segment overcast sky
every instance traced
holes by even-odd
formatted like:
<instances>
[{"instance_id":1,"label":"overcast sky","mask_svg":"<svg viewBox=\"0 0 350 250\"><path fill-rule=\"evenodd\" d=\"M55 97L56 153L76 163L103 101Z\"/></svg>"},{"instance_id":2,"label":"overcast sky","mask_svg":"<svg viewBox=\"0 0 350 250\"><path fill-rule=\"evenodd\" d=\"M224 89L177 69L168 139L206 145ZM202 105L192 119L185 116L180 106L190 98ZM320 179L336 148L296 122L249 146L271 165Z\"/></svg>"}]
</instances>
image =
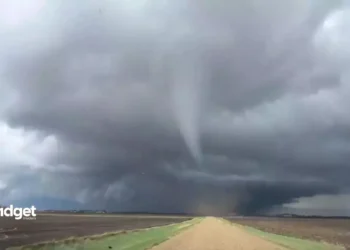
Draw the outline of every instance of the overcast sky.
<instances>
[{"instance_id":1,"label":"overcast sky","mask_svg":"<svg viewBox=\"0 0 350 250\"><path fill-rule=\"evenodd\" d=\"M8 203L29 200L47 199L78 202L83 207L130 211L180 212L228 212L253 213L288 207L303 209L331 209L336 214L350 214L350 6L343 1L317 0L205 0L85 0L75 1L53 0L0 0L0 202Z\"/></svg>"}]
</instances>

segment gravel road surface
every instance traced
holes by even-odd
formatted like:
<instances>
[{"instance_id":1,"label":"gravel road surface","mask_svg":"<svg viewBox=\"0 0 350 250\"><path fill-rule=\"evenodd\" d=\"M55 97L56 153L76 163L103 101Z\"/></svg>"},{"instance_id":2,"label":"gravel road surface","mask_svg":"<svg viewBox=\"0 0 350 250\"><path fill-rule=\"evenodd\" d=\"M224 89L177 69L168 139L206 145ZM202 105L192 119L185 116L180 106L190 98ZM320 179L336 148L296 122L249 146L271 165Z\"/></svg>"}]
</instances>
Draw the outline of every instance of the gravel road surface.
<instances>
[{"instance_id":1,"label":"gravel road surface","mask_svg":"<svg viewBox=\"0 0 350 250\"><path fill-rule=\"evenodd\" d=\"M211 218L206 218L198 224L180 234L151 249L154 250L179 250L177 249L186 250L287 250L282 247L260 238L252 235L238 227L230 224L222 220L209 217Z\"/></svg>"}]
</instances>

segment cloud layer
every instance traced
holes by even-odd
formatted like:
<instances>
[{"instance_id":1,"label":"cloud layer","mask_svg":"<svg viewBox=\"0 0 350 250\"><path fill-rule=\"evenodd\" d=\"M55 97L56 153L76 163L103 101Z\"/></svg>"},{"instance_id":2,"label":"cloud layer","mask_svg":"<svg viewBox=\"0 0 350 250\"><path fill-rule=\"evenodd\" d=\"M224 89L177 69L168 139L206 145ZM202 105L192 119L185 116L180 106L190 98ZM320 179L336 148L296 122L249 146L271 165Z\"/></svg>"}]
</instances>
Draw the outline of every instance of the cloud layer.
<instances>
[{"instance_id":1,"label":"cloud layer","mask_svg":"<svg viewBox=\"0 0 350 250\"><path fill-rule=\"evenodd\" d=\"M350 29L350 7L341 1L291 1L287 0L249 1L132 1L86 1L67 3L36 0L29 7L15 2L0 1L1 9L7 11L0 19L0 30L4 37L0 43L0 194L5 202L31 197L53 197L76 200L87 206L117 210L187 212L226 212L255 213L317 195L345 195L349 193L350 117L348 109L350 105L350 37L346 30Z\"/></svg>"}]
</instances>

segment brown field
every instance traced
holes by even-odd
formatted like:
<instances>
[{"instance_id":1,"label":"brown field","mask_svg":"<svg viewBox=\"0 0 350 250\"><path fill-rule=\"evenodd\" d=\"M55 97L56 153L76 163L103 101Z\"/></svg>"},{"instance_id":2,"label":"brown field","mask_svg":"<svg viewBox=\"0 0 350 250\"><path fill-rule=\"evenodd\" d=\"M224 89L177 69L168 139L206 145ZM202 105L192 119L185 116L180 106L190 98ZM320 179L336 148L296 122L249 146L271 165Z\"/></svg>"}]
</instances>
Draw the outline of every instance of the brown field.
<instances>
[{"instance_id":1,"label":"brown field","mask_svg":"<svg viewBox=\"0 0 350 250\"><path fill-rule=\"evenodd\" d=\"M17 221L13 219L5 218L0 218L0 250L3 250L9 247L24 245L45 241L63 239L71 237L84 236L96 234L101 234L106 232L138 229L181 222L190 218L188 217L167 216L131 215L120 216L116 215L78 215L56 214L50 215L47 214L43 215L38 215L36 220L21 220Z\"/></svg>"},{"instance_id":2,"label":"brown field","mask_svg":"<svg viewBox=\"0 0 350 250\"><path fill-rule=\"evenodd\" d=\"M238 218L232 218L228 220L238 224L249 226L268 232L295 237L320 241L324 241L330 243L343 245L346 249L350 249L350 219L328 219L288 218L273 218L253 217L255 218L247 217L242 217Z\"/></svg>"}]
</instances>

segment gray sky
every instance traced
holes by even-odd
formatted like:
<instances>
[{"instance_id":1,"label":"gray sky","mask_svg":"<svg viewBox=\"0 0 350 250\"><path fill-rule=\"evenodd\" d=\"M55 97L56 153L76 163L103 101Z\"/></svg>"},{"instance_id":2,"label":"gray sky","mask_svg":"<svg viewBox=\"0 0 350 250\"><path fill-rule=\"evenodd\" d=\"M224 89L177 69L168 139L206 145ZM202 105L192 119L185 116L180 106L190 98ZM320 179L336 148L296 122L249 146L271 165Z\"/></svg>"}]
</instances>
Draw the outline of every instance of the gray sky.
<instances>
[{"instance_id":1,"label":"gray sky","mask_svg":"<svg viewBox=\"0 0 350 250\"><path fill-rule=\"evenodd\" d=\"M0 201L9 202L42 197L78 201L82 206L134 211L138 210L180 212L232 212L251 213L287 207L300 208L330 209L329 202L336 213L350 213L350 132L350 7L344 1L266 0L233 1L165 0L141 0L63 1L33 0L27 3L19 0L0 0Z\"/></svg>"}]
</instances>

